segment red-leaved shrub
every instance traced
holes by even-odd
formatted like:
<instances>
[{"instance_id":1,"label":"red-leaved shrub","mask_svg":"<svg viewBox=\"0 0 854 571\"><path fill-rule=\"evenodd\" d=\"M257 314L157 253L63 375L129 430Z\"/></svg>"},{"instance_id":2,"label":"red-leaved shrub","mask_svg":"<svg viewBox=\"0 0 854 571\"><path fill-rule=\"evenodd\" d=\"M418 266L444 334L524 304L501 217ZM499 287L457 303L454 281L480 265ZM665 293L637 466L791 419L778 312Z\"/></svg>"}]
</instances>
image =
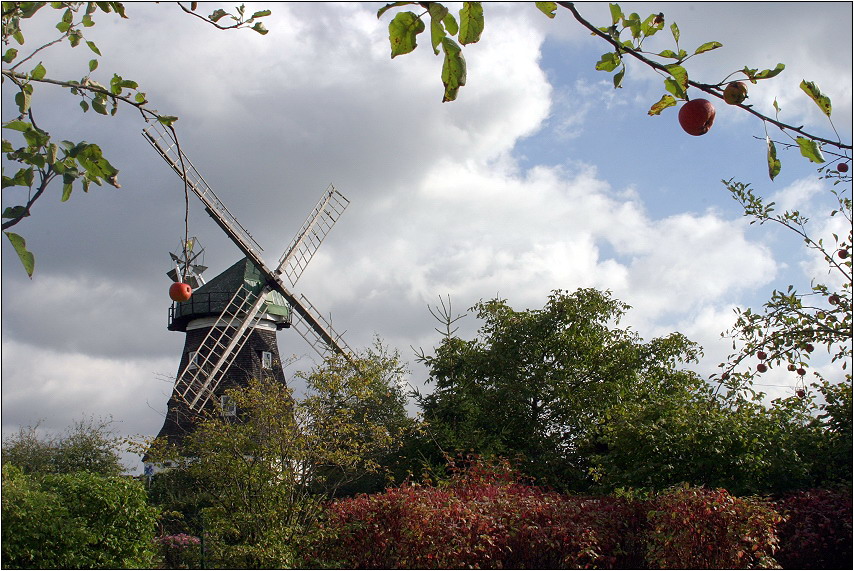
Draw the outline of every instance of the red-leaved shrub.
<instances>
[{"instance_id":1,"label":"red-leaved shrub","mask_svg":"<svg viewBox=\"0 0 854 571\"><path fill-rule=\"evenodd\" d=\"M850 569L852 565L852 497L850 491L808 490L787 495L776 502L775 507L786 519L778 528L780 547L775 557L783 568L797 569Z\"/></svg>"},{"instance_id":2,"label":"red-leaved shrub","mask_svg":"<svg viewBox=\"0 0 854 571\"><path fill-rule=\"evenodd\" d=\"M639 513L636 503L616 498L585 498L560 495L508 479L507 473L495 473L475 464L462 476L455 477L448 487L404 486L378 494L337 501L330 505L322 540L316 546L315 561L347 568L617 568L636 567L640 561L635 534Z\"/></svg>"},{"instance_id":3,"label":"red-leaved shrub","mask_svg":"<svg viewBox=\"0 0 854 571\"><path fill-rule=\"evenodd\" d=\"M776 527L781 520L780 515L770 506L758 499L733 497L723 489L689 488L679 487L665 491L650 502L647 518L647 542L646 565L651 568L720 569L768 568L777 566L773 554L777 547Z\"/></svg>"}]
</instances>

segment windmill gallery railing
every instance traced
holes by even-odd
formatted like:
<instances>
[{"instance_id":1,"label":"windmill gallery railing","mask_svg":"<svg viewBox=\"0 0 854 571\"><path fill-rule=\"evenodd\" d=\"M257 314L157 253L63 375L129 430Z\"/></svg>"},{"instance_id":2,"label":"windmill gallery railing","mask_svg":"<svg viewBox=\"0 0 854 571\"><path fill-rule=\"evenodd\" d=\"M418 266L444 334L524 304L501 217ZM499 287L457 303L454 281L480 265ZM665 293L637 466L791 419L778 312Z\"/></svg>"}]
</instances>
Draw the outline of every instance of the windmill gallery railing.
<instances>
[{"instance_id":1,"label":"windmill gallery railing","mask_svg":"<svg viewBox=\"0 0 854 571\"><path fill-rule=\"evenodd\" d=\"M195 292L187 302L175 302L169 308L167 329L172 330L179 330L184 319L193 319L203 316L219 316L231 300L232 293L227 292ZM280 327L289 328L292 323L292 311L289 307L287 319Z\"/></svg>"}]
</instances>

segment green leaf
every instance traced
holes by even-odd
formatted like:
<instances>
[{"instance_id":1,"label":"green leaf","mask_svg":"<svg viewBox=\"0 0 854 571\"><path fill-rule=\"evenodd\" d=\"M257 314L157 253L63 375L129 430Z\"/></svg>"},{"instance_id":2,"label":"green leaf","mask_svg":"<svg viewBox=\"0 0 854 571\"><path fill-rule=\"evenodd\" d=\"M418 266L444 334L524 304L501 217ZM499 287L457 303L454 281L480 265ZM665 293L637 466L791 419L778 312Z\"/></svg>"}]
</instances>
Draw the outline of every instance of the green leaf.
<instances>
[{"instance_id":1,"label":"green leaf","mask_svg":"<svg viewBox=\"0 0 854 571\"><path fill-rule=\"evenodd\" d=\"M610 72L617 68L621 62L620 56L617 53L609 52L602 55L600 59L595 66L595 70Z\"/></svg>"},{"instance_id":2,"label":"green leaf","mask_svg":"<svg viewBox=\"0 0 854 571\"><path fill-rule=\"evenodd\" d=\"M675 79L671 78L667 78L664 80L664 84L667 91L673 95L678 99L686 99L686 92L679 83Z\"/></svg>"},{"instance_id":3,"label":"green leaf","mask_svg":"<svg viewBox=\"0 0 854 571\"><path fill-rule=\"evenodd\" d=\"M708 42L703 44L695 50L695 55L701 54L719 48L724 45L719 42L714 41Z\"/></svg>"},{"instance_id":4,"label":"green leaf","mask_svg":"<svg viewBox=\"0 0 854 571\"><path fill-rule=\"evenodd\" d=\"M680 34L679 29L676 23L672 23L670 27L673 37L677 44L678 44L680 38Z\"/></svg>"},{"instance_id":5,"label":"green leaf","mask_svg":"<svg viewBox=\"0 0 854 571\"><path fill-rule=\"evenodd\" d=\"M146 102L146 97L145 93L141 92L137 92L134 98L137 104L145 104Z\"/></svg>"},{"instance_id":6,"label":"green leaf","mask_svg":"<svg viewBox=\"0 0 854 571\"><path fill-rule=\"evenodd\" d=\"M795 139L800 148L801 154L812 162L820 164L826 162L821 151L820 147L816 141L800 136Z\"/></svg>"},{"instance_id":7,"label":"green leaf","mask_svg":"<svg viewBox=\"0 0 854 571\"><path fill-rule=\"evenodd\" d=\"M2 61L5 63L11 63L17 56L18 50L14 48L9 48L2 57Z\"/></svg>"},{"instance_id":8,"label":"green leaf","mask_svg":"<svg viewBox=\"0 0 854 571\"><path fill-rule=\"evenodd\" d=\"M676 100L673 96L669 95L664 95L659 101L652 106L648 112L648 115L658 115L665 109L672 106L676 106Z\"/></svg>"},{"instance_id":9,"label":"green leaf","mask_svg":"<svg viewBox=\"0 0 854 571\"><path fill-rule=\"evenodd\" d=\"M554 18L556 14L557 4L554 2L535 2L536 7L543 13L550 18Z\"/></svg>"},{"instance_id":10,"label":"green leaf","mask_svg":"<svg viewBox=\"0 0 854 571\"><path fill-rule=\"evenodd\" d=\"M262 22L257 22L250 28L254 31L262 35L266 35L269 31Z\"/></svg>"},{"instance_id":11,"label":"green leaf","mask_svg":"<svg viewBox=\"0 0 854 571\"><path fill-rule=\"evenodd\" d=\"M438 47L442 39L447 35L443 23L444 18L448 13L448 9L440 4L431 2L429 5L429 11L431 19L431 44L435 55L439 55L439 51Z\"/></svg>"},{"instance_id":12,"label":"green leaf","mask_svg":"<svg viewBox=\"0 0 854 571\"><path fill-rule=\"evenodd\" d=\"M676 52L675 52L671 50L667 49L657 54L661 57L663 57L673 59L678 59L679 57Z\"/></svg>"},{"instance_id":13,"label":"green leaf","mask_svg":"<svg viewBox=\"0 0 854 571\"><path fill-rule=\"evenodd\" d=\"M443 102L452 101L456 99L457 93L460 87L466 84L466 64L461 52L460 46L450 38L446 37L442 39L442 47L445 54L442 71L442 80L445 87Z\"/></svg>"},{"instance_id":14,"label":"green leaf","mask_svg":"<svg viewBox=\"0 0 854 571\"><path fill-rule=\"evenodd\" d=\"M389 38L391 46L391 58L412 52L417 46L417 35L423 32L425 28L425 24L417 15L412 12L401 12L394 17L389 24Z\"/></svg>"},{"instance_id":15,"label":"green leaf","mask_svg":"<svg viewBox=\"0 0 854 571\"><path fill-rule=\"evenodd\" d=\"M82 19L82 23L84 27L91 27L95 25L95 23L89 14L85 14Z\"/></svg>"},{"instance_id":16,"label":"green leaf","mask_svg":"<svg viewBox=\"0 0 854 571\"><path fill-rule=\"evenodd\" d=\"M631 13L628 18L624 18L623 25L629 28L632 33L632 37L636 39L640 37L641 33L641 23L640 16L636 13Z\"/></svg>"},{"instance_id":17,"label":"green leaf","mask_svg":"<svg viewBox=\"0 0 854 571\"><path fill-rule=\"evenodd\" d=\"M679 85L682 89L683 92L687 91L688 85L688 74L686 70L681 66L674 64L665 66L668 72L672 75L674 79Z\"/></svg>"},{"instance_id":18,"label":"green leaf","mask_svg":"<svg viewBox=\"0 0 854 571\"><path fill-rule=\"evenodd\" d=\"M621 8L618 4L609 4L610 13L612 18L612 25L616 25L619 22L624 18Z\"/></svg>"},{"instance_id":19,"label":"green leaf","mask_svg":"<svg viewBox=\"0 0 854 571\"><path fill-rule=\"evenodd\" d=\"M816 104L826 116L830 117L832 111L832 107L830 98L822 93L819 88L815 83L804 80L800 83L800 87Z\"/></svg>"},{"instance_id":20,"label":"green leaf","mask_svg":"<svg viewBox=\"0 0 854 571\"><path fill-rule=\"evenodd\" d=\"M452 35L456 35L459 30L459 26L455 17L449 11L444 18L443 22L448 33Z\"/></svg>"},{"instance_id":21,"label":"green leaf","mask_svg":"<svg viewBox=\"0 0 854 571\"><path fill-rule=\"evenodd\" d=\"M89 104L85 100L81 100L80 103L80 105L84 113L88 111L90 107L89 108Z\"/></svg>"},{"instance_id":22,"label":"green leaf","mask_svg":"<svg viewBox=\"0 0 854 571\"><path fill-rule=\"evenodd\" d=\"M29 216L26 207L18 205L20 206L8 207L3 211L2 216L3 218L10 219L20 218Z\"/></svg>"},{"instance_id":23,"label":"green leaf","mask_svg":"<svg viewBox=\"0 0 854 571\"><path fill-rule=\"evenodd\" d=\"M34 270L34 255L26 249L26 241L20 236L11 232L4 232L14 248L26 271L29 278L31 278Z\"/></svg>"},{"instance_id":24,"label":"green leaf","mask_svg":"<svg viewBox=\"0 0 854 571\"><path fill-rule=\"evenodd\" d=\"M613 76L613 81L615 89L622 87L622 81L626 70L625 65Z\"/></svg>"},{"instance_id":25,"label":"green leaf","mask_svg":"<svg viewBox=\"0 0 854 571\"><path fill-rule=\"evenodd\" d=\"M222 9L217 9L209 16L209 20L215 23L227 15L226 11Z\"/></svg>"},{"instance_id":26,"label":"green leaf","mask_svg":"<svg viewBox=\"0 0 854 571\"><path fill-rule=\"evenodd\" d=\"M252 15L250 19L262 18L263 17L269 16L272 14L271 10L261 10L263 11L258 11L252 14Z\"/></svg>"},{"instance_id":27,"label":"green leaf","mask_svg":"<svg viewBox=\"0 0 854 571\"><path fill-rule=\"evenodd\" d=\"M67 172L63 174L63 192L61 198L61 202L65 202L69 199L73 189L73 182L77 177L73 174Z\"/></svg>"},{"instance_id":28,"label":"green leaf","mask_svg":"<svg viewBox=\"0 0 854 571\"><path fill-rule=\"evenodd\" d=\"M22 114L27 112L30 106L30 94L23 90L21 90L15 94L15 101L18 106L19 110Z\"/></svg>"},{"instance_id":29,"label":"green leaf","mask_svg":"<svg viewBox=\"0 0 854 571\"><path fill-rule=\"evenodd\" d=\"M770 179L773 180L781 172L781 161L777 159L775 143L770 138L766 136L767 152L767 159Z\"/></svg>"},{"instance_id":30,"label":"green leaf","mask_svg":"<svg viewBox=\"0 0 854 571\"><path fill-rule=\"evenodd\" d=\"M82 39L83 37L81 33L75 30L68 34L68 40L72 47L77 47Z\"/></svg>"},{"instance_id":31,"label":"green leaf","mask_svg":"<svg viewBox=\"0 0 854 571\"><path fill-rule=\"evenodd\" d=\"M479 40L484 28L484 22L483 9L480 2L464 2L464 6L460 11L460 16L459 20L460 24L459 38L460 44L465 45L475 43Z\"/></svg>"},{"instance_id":32,"label":"green leaf","mask_svg":"<svg viewBox=\"0 0 854 571\"><path fill-rule=\"evenodd\" d=\"M11 129L20 132L24 132L32 128L32 126L30 123L23 121L11 121L3 125L3 128Z\"/></svg>"},{"instance_id":33,"label":"green leaf","mask_svg":"<svg viewBox=\"0 0 854 571\"><path fill-rule=\"evenodd\" d=\"M86 43L90 50L99 56L102 55L101 53L93 41L86 41Z\"/></svg>"},{"instance_id":34,"label":"green leaf","mask_svg":"<svg viewBox=\"0 0 854 571\"><path fill-rule=\"evenodd\" d=\"M768 79L776 76L785 69L785 65L782 63L778 63L776 67L772 70L767 69L755 74L755 79Z\"/></svg>"},{"instance_id":35,"label":"green leaf","mask_svg":"<svg viewBox=\"0 0 854 571\"><path fill-rule=\"evenodd\" d=\"M93 110L100 114L104 115L108 114L105 104L104 105L105 100L101 97L97 97L93 99L91 105Z\"/></svg>"},{"instance_id":36,"label":"green leaf","mask_svg":"<svg viewBox=\"0 0 854 571\"><path fill-rule=\"evenodd\" d=\"M89 61L89 71L91 72L98 68L98 63L99 63L97 59L93 59Z\"/></svg>"},{"instance_id":37,"label":"green leaf","mask_svg":"<svg viewBox=\"0 0 854 571\"><path fill-rule=\"evenodd\" d=\"M158 122L168 127L178 120L178 116L158 116Z\"/></svg>"}]
</instances>

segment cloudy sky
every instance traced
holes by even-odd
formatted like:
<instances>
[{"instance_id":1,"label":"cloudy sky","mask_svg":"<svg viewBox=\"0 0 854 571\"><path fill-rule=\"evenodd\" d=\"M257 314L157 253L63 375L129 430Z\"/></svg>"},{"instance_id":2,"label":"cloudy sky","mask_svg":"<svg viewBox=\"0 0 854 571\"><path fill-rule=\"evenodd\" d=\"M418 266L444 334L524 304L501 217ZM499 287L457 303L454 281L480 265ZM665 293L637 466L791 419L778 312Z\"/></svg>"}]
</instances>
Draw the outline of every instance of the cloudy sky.
<instances>
[{"instance_id":1,"label":"cloudy sky","mask_svg":"<svg viewBox=\"0 0 854 571\"><path fill-rule=\"evenodd\" d=\"M433 55L426 36L415 53L390 60L387 26L392 14L376 19L379 3L252 3L248 10L270 8L269 35L217 31L170 4L130 4L126 21L100 14L86 34L104 53L94 77L106 84L114 72L138 82L156 109L175 116L183 148L223 201L265 249L266 260L275 262L326 186L331 182L352 201L295 288L328 315L353 348L364 348L377 335L412 364L411 384L424 385L412 347L429 349L440 341L427 308L447 296L460 314L479 300L500 296L517 309L542 307L550 290L601 287L632 306L625 322L647 339L677 330L703 345L707 354L696 370L707 377L730 350L719 334L733 324L735 307L759 307L775 287L808 286L814 262L794 237L767 227L750 227L720 181L734 177L779 203L816 215L816 231L827 233L825 187L810 164L794 151L782 152L783 170L773 183L767 177L763 122L720 103L713 131L702 137L687 136L678 126L675 108L649 118L646 110L664 94L660 76L631 63L621 90L613 90L610 74L593 70L606 44L586 33L564 9L552 21L528 4L488 4L483 40L465 48L469 77L456 102L442 104L441 58ZM97 141L120 172L121 189L95 187L60 204L58 187L37 203L33 217L16 227L36 256L36 275L29 281L5 238L2 248L2 424L4 437L41 420L43 429L60 430L84 416L113 417L121 434L153 435L159 430L183 345L183 334L167 331L169 255L183 235L184 202L181 182L139 134L145 123L128 107L112 118L80 113L77 100L59 89L38 85L34 102L40 126L59 139ZM788 66L777 79L750 88L751 103L768 114L776 97L784 121L830 137L832 130L815 105L797 88L802 79L814 81L833 101L835 126L844 140L851 141L852 54L852 8L850 3L738 3L623 4L624 11L646 15L663 10L667 22L678 22L686 51L714 39L725 46L687 62L693 79L714 84L736 69ZM209 279L241 256L192 197L189 230L205 245ZM79 80L92 53L59 46L40 54L50 77ZM285 372L312 365L311 350L294 331L279 332L280 352L302 358ZM24 30L31 49L56 36L52 9ZM791 394L796 380L780 372L766 377L768 394ZM599 26L611 23L607 4L580 4L580 13ZM8 82L3 84L3 121L15 117ZM462 322L461 334L472 335L478 325L471 317ZM667 32L650 48L674 48ZM3 207L19 203L20 195L4 191Z\"/></svg>"}]
</instances>

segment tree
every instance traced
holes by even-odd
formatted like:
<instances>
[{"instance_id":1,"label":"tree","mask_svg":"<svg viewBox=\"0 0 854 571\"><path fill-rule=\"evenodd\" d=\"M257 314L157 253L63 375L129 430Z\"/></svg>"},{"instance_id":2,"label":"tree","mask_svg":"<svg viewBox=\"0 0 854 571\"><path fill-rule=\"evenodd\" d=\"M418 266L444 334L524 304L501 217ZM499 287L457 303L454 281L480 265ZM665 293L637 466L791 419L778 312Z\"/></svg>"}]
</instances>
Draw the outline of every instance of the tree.
<instances>
[{"instance_id":1,"label":"tree","mask_svg":"<svg viewBox=\"0 0 854 571\"><path fill-rule=\"evenodd\" d=\"M147 568L152 564L156 510L147 505L145 491L138 481L122 476L108 476L84 472L65 474L28 475L12 463L4 463L2 471L3 487L2 520L2 547L4 568Z\"/></svg>"},{"instance_id":2,"label":"tree","mask_svg":"<svg viewBox=\"0 0 854 571\"><path fill-rule=\"evenodd\" d=\"M830 189L835 205L828 218L844 217L849 235L832 234L833 243L826 243L823 238L816 237L808 226L809 219L796 210L776 213L774 202L767 202L757 195L749 185L731 180L722 182L743 208L745 216L751 218L750 224L776 224L797 235L809 250L819 255L827 265L827 275L813 278L810 293L800 293L790 284L784 292L775 290L760 311L739 310L733 328L724 334L733 339L734 352L722 366L723 370L716 380L731 393L749 387L755 375L758 360L768 369L783 365L801 378L801 389L806 389L803 379L816 349L823 346L833 362L839 362L840 381L851 385L851 373L847 368L852 356L852 246L852 200L850 194L851 176L837 170L828 170L823 177L835 185L843 184L842 190ZM818 383L826 380L819 372L813 371Z\"/></svg>"},{"instance_id":3,"label":"tree","mask_svg":"<svg viewBox=\"0 0 854 571\"><path fill-rule=\"evenodd\" d=\"M119 448L120 442L111 429L112 420L97 420L91 418L78 420L61 435L42 437L38 436L38 425L20 428L18 434L8 438L2 443L2 465L12 464L29 474L66 474L82 471L108 476L117 476L125 470L121 462Z\"/></svg>"},{"instance_id":4,"label":"tree","mask_svg":"<svg viewBox=\"0 0 854 571\"><path fill-rule=\"evenodd\" d=\"M651 399L703 383L695 374L679 369L679 364L695 360L700 348L678 333L644 343L634 331L617 327L628 306L595 289L580 289L571 294L556 289L541 310L514 311L502 298L478 303L472 309L483 323L475 340L462 340L448 329L434 355L421 354L419 358L426 366L435 389L431 395L416 395L431 437L427 447L436 441L445 452L472 450L479 454L521 458L525 473L560 489L584 490L590 485L588 457L613 408L628 399Z\"/></svg>"},{"instance_id":5,"label":"tree","mask_svg":"<svg viewBox=\"0 0 854 571\"><path fill-rule=\"evenodd\" d=\"M620 489L656 491L685 482L695 486L722 487L737 495L777 494L793 490L850 485L851 463L851 441L842 440L851 433L850 418L843 417L835 411L827 415L818 415L815 401L794 396L764 404L759 394L753 398L725 399L715 395L712 386L702 386L689 391L674 392L663 398L628 399L613 409L598 441L600 447L591 459L597 489L607 493Z\"/></svg>"},{"instance_id":6,"label":"tree","mask_svg":"<svg viewBox=\"0 0 854 571\"><path fill-rule=\"evenodd\" d=\"M204 535L209 554L223 564L240 568L295 566L298 561L300 541L308 537L322 510L321 501L332 497L342 485L379 469L379 460L399 447L404 432L411 424L403 410L404 397L400 383L403 371L396 355L373 349L355 360L355 368L342 357L333 356L313 372L299 374L307 383L307 395L296 399L292 389L273 381L252 381L249 387L229 391L237 406L238 418L234 421L216 415L205 418L185 440L184 449L159 458L151 452L152 461L181 461L181 467L202 494Z\"/></svg>"},{"instance_id":7,"label":"tree","mask_svg":"<svg viewBox=\"0 0 854 571\"><path fill-rule=\"evenodd\" d=\"M145 121L157 121L168 127L177 138L173 125L177 117L160 113L150 105L147 94L141 90L137 82L114 73L107 86L96 79L100 50L94 42L85 39L83 31L95 25L96 13L114 14L123 19L128 19L122 2L2 2L2 37L4 46L2 76L4 83L8 80L17 90L15 100L19 113L13 120L3 122L3 129L19 133L20 140L16 142L2 138L2 152L6 159L19 165L15 175L2 175L2 189L20 187L21 203L4 209L2 228L31 278L34 270L34 256L27 248L23 236L7 230L31 216L33 207L55 180L62 180L62 201L68 201L76 184L86 193L92 184L100 186L105 183L119 189L119 170L110 163L99 145L84 141L76 142L65 140L57 142L36 118L37 114L31 103L36 86L58 86L67 90L71 96L80 98L80 106L84 113L92 110L101 115L115 115L120 106L130 106L138 111ZM35 56L50 48L65 42L73 49L84 43L94 55L80 80L51 76L41 61L33 65ZM267 30L259 19L271 15L269 10L258 11L247 17L244 5L236 7L234 15L220 8L207 17L196 14L197 2L192 2L190 8L178 2L182 10L222 30L248 28L265 35ZM35 17L46 5L60 14L56 26L60 36L26 53L18 53L25 42L24 25Z\"/></svg>"}]
</instances>

